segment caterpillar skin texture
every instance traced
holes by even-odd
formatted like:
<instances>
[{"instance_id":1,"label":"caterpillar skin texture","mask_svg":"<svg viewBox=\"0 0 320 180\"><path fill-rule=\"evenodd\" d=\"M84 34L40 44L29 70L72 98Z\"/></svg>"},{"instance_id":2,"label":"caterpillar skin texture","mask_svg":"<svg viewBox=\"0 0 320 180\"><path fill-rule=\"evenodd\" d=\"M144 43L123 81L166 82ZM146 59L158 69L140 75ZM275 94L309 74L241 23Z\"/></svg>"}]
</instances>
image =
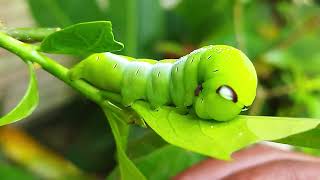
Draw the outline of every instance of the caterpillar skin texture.
<instances>
[{"instance_id":1,"label":"caterpillar skin texture","mask_svg":"<svg viewBox=\"0 0 320 180\"><path fill-rule=\"evenodd\" d=\"M239 50L229 46L220 45L206 46L176 60L165 60L159 61L147 59L138 59L107 53L93 54L75 66L70 72L71 79L84 79L98 88L120 94L122 98L123 105L130 106L135 100L143 100L147 101L154 107L158 107L164 105L173 105L177 107L192 107L197 116L204 119L212 119L220 121L224 121L232 119L244 109L252 104L256 95L257 81L257 77L255 69L253 65L246 55Z\"/></svg>"}]
</instances>

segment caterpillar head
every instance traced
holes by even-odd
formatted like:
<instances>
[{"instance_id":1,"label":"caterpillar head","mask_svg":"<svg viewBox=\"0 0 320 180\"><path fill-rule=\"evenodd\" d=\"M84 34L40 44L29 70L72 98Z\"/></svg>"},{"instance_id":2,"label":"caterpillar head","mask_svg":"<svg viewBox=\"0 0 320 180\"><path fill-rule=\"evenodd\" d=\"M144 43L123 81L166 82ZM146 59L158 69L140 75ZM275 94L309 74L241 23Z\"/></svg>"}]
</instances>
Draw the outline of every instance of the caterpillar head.
<instances>
[{"instance_id":1,"label":"caterpillar head","mask_svg":"<svg viewBox=\"0 0 320 180\"><path fill-rule=\"evenodd\" d=\"M257 81L257 77L255 69L253 65L246 55L239 50L229 46L217 45L206 49L204 53L201 57L199 68L199 76L203 83L199 84L195 92L195 103L194 108L196 113L200 118L207 119L212 119L220 121L226 121L232 119L242 111L248 108L253 102L256 95Z\"/></svg>"}]
</instances>

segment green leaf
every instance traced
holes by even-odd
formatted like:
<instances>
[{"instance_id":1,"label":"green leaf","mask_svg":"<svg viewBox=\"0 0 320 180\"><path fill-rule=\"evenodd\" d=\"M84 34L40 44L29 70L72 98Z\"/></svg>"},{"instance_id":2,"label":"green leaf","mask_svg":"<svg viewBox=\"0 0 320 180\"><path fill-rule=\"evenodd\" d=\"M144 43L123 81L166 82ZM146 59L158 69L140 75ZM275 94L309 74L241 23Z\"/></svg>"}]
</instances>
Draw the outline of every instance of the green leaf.
<instances>
[{"instance_id":1,"label":"green leaf","mask_svg":"<svg viewBox=\"0 0 320 180\"><path fill-rule=\"evenodd\" d=\"M17 106L11 111L3 117L0 118L0 126L12 123L22 119L28 116L34 111L38 104L39 98L37 84L36 75L33 66L32 62L28 62L30 77L30 79L28 87L26 92L24 96Z\"/></svg>"},{"instance_id":2,"label":"green leaf","mask_svg":"<svg viewBox=\"0 0 320 180\"><path fill-rule=\"evenodd\" d=\"M6 164L7 163L1 162L0 163L0 174L1 180L9 180L18 179L29 180L33 180L38 179L34 176L29 172L19 167L14 166Z\"/></svg>"},{"instance_id":3,"label":"green leaf","mask_svg":"<svg viewBox=\"0 0 320 180\"><path fill-rule=\"evenodd\" d=\"M177 174L182 171L196 163L204 159L204 156L198 155L200 154L190 152L180 148L171 145L167 145L141 157L134 160L135 163L141 170L148 180L165 180L170 179ZM107 179L110 180L118 179L119 173L119 169L115 168Z\"/></svg>"},{"instance_id":4,"label":"green leaf","mask_svg":"<svg viewBox=\"0 0 320 180\"><path fill-rule=\"evenodd\" d=\"M293 135L282 139L276 140L275 142L287 144L298 146L314 148L320 149L320 128L318 125L318 127L302 133L296 134Z\"/></svg>"},{"instance_id":5,"label":"green leaf","mask_svg":"<svg viewBox=\"0 0 320 180\"><path fill-rule=\"evenodd\" d=\"M205 157L199 154L190 152L172 145L167 145L147 155L137 159L134 161L141 170L148 180L165 180L170 179L177 174L182 171L196 163L204 159Z\"/></svg>"},{"instance_id":6,"label":"green leaf","mask_svg":"<svg viewBox=\"0 0 320 180\"><path fill-rule=\"evenodd\" d=\"M266 140L274 140L283 138L315 128L320 122L320 120L313 119L299 118L266 117L260 116L239 116L231 121L225 122L206 121L191 115L182 115L177 112L175 108L165 106L153 111L150 108L149 104L141 101L138 101L132 106L144 119L151 128L160 135L163 139L172 144L189 150L220 159L230 159L230 155L235 151L254 143Z\"/></svg>"},{"instance_id":7,"label":"green leaf","mask_svg":"<svg viewBox=\"0 0 320 180\"><path fill-rule=\"evenodd\" d=\"M123 121L120 120L116 114L109 110L105 108L103 108L104 112L107 117L113 134L115 139L117 150L117 154L118 162L120 169L121 179L125 180L129 179L134 180L143 180L147 179L144 176L135 165L127 156L125 152L125 148L127 139L128 131L128 124L124 124Z\"/></svg>"},{"instance_id":8,"label":"green leaf","mask_svg":"<svg viewBox=\"0 0 320 180\"><path fill-rule=\"evenodd\" d=\"M103 13L99 7L98 2L93 0L35 0L28 0L28 4L32 14L34 18L39 25L43 27L64 27L72 24L81 22L101 20L105 19L105 13Z\"/></svg>"},{"instance_id":9,"label":"green leaf","mask_svg":"<svg viewBox=\"0 0 320 180\"><path fill-rule=\"evenodd\" d=\"M165 141L156 133L150 128L146 128L136 127L134 126L130 128L130 134L128 141L127 153L130 158L135 159L139 157L144 156L150 153L167 145L169 144ZM140 137L133 137L136 136L132 133L141 133Z\"/></svg>"},{"instance_id":10,"label":"green leaf","mask_svg":"<svg viewBox=\"0 0 320 180\"><path fill-rule=\"evenodd\" d=\"M63 29L48 36L41 44L41 51L49 53L65 54L84 55L88 54L106 52L117 51L123 49L123 44L119 42L115 41L112 31L112 25L110 21L97 21L93 22L82 23L76 24Z\"/></svg>"},{"instance_id":11,"label":"green leaf","mask_svg":"<svg viewBox=\"0 0 320 180\"><path fill-rule=\"evenodd\" d=\"M309 154L313 156L320 156L320 150L318 149L309 148L303 147L295 147L295 150L300 151L304 153Z\"/></svg>"}]
</instances>

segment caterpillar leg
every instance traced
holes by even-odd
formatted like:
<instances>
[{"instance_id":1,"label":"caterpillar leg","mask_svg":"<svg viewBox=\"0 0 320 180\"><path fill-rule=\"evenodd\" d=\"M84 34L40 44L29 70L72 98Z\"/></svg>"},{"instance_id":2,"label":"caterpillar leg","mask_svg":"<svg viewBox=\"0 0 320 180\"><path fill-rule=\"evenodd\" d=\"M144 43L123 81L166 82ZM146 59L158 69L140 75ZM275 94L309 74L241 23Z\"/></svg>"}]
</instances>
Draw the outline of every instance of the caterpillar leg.
<instances>
[{"instance_id":1,"label":"caterpillar leg","mask_svg":"<svg viewBox=\"0 0 320 180\"><path fill-rule=\"evenodd\" d=\"M190 110L188 107L175 107L175 111L179 113L180 114L184 115L189 114Z\"/></svg>"},{"instance_id":2,"label":"caterpillar leg","mask_svg":"<svg viewBox=\"0 0 320 180\"><path fill-rule=\"evenodd\" d=\"M69 79L73 80L77 80L82 78L83 72L83 63L80 63L78 64L69 70L68 75Z\"/></svg>"},{"instance_id":3,"label":"caterpillar leg","mask_svg":"<svg viewBox=\"0 0 320 180\"><path fill-rule=\"evenodd\" d=\"M117 94L118 93L114 93L107 91L101 90L100 92L104 99L114 101L112 102L116 102L121 103L122 102L122 98L121 95Z\"/></svg>"}]
</instances>

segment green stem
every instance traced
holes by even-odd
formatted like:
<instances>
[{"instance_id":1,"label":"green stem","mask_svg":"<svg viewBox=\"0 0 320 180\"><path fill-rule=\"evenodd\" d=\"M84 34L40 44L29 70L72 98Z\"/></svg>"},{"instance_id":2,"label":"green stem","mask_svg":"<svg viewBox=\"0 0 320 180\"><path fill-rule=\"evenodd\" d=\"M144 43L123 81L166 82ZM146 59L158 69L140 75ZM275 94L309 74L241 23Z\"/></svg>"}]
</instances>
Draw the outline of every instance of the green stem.
<instances>
[{"instance_id":1,"label":"green stem","mask_svg":"<svg viewBox=\"0 0 320 180\"><path fill-rule=\"evenodd\" d=\"M125 49L128 55L131 56L136 57L137 55L137 36L138 32L137 27L138 22L137 17L137 1L135 0L131 0L126 3L127 10L126 17L127 24L126 33L126 47Z\"/></svg>"},{"instance_id":2,"label":"green stem","mask_svg":"<svg viewBox=\"0 0 320 180\"><path fill-rule=\"evenodd\" d=\"M55 61L37 51L38 47L33 45L27 44L19 41L0 31L0 46L19 56L22 60L26 61L30 61L38 64L45 70L59 79L63 81L89 99L93 101L99 105L103 108L107 108L118 114L121 117L128 123L137 122L141 123L139 125L145 126L144 124L137 120L136 115L133 111L131 111L127 108L118 106L107 100L106 99L106 93L98 89L86 82L82 80L71 80L68 75L69 70ZM114 96L113 100L119 101L119 98L115 97Z\"/></svg>"},{"instance_id":3,"label":"green stem","mask_svg":"<svg viewBox=\"0 0 320 180\"><path fill-rule=\"evenodd\" d=\"M99 93L100 91L94 87L85 82L81 80L71 81L68 76L68 69L61 65L57 63L53 60L43 55L36 50L38 46L35 46L23 43L3 33L0 33L0 45L4 48L17 55L25 61L30 61L34 63L38 63L42 68L69 85L83 94L88 98L97 103L101 103L103 100Z\"/></svg>"},{"instance_id":4,"label":"green stem","mask_svg":"<svg viewBox=\"0 0 320 180\"><path fill-rule=\"evenodd\" d=\"M2 28L0 31L4 32L5 33L14 38L24 42L40 42L49 35L55 32L60 30L60 28Z\"/></svg>"},{"instance_id":5,"label":"green stem","mask_svg":"<svg viewBox=\"0 0 320 180\"><path fill-rule=\"evenodd\" d=\"M238 48L244 51L246 50L245 43L245 37L243 29L243 4L241 0L236 0L235 5L234 3L233 15L234 27L235 35L237 43Z\"/></svg>"}]
</instances>

